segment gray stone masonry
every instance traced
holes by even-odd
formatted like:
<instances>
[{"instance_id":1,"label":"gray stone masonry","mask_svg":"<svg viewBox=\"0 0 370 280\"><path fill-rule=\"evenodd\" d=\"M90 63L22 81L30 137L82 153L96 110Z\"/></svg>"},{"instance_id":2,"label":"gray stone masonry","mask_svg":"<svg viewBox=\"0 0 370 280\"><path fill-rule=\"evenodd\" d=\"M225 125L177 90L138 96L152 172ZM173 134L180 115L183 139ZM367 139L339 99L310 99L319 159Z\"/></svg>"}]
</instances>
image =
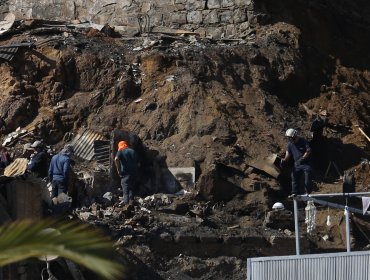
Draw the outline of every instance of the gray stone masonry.
<instances>
[{"instance_id":1,"label":"gray stone masonry","mask_svg":"<svg viewBox=\"0 0 370 280\"><path fill-rule=\"evenodd\" d=\"M0 1L0 12L9 11L15 14L18 19L31 18L39 18L51 20L73 20L88 21L98 24L108 24L113 26L117 26L117 30L139 31L138 15L148 14L150 18L150 27L161 26L187 30L199 30L200 34L215 38L219 38L222 36L237 38L239 33L258 24L258 18L254 13L254 0L155 0L118 0L114 1L108 0L91 0L87 2L83 0L14 0Z\"/></svg>"}]
</instances>

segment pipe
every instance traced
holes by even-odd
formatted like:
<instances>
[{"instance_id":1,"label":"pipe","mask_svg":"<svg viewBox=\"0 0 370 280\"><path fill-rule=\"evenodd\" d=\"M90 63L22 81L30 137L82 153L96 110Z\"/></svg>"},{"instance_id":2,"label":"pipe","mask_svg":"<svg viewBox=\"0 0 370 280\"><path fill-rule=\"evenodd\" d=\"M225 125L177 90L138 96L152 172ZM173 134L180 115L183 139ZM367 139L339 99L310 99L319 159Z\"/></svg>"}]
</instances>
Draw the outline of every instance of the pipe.
<instances>
[{"instance_id":1,"label":"pipe","mask_svg":"<svg viewBox=\"0 0 370 280\"><path fill-rule=\"evenodd\" d=\"M299 197L327 197L344 196L348 196L346 197L353 196L357 196L370 195L370 192L358 192L356 193L334 193L322 194L318 194L300 195L296 196Z\"/></svg>"},{"instance_id":2,"label":"pipe","mask_svg":"<svg viewBox=\"0 0 370 280\"><path fill-rule=\"evenodd\" d=\"M349 217L350 213L347 206L345 206L345 211L346 227L346 238L347 252L350 252L351 251L350 244L350 227L349 223L350 223Z\"/></svg>"},{"instance_id":3,"label":"pipe","mask_svg":"<svg viewBox=\"0 0 370 280\"><path fill-rule=\"evenodd\" d=\"M293 201L294 205L294 217L295 231L295 235L296 251L296 255L300 255L300 248L299 231L298 214L298 203L296 198L295 197Z\"/></svg>"},{"instance_id":4,"label":"pipe","mask_svg":"<svg viewBox=\"0 0 370 280\"><path fill-rule=\"evenodd\" d=\"M363 214L363 212L362 210L351 207L341 205L336 203L329 202L313 198L314 197L300 196L302 197L297 198L303 201L307 201L311 200L321 205L326 206L332 207L334 208L345 209L345 207L347 207L348 211L352 212L353 213ZM368 211L364 214L370 215L370 211Z\"/></svg>"}]
</instances>

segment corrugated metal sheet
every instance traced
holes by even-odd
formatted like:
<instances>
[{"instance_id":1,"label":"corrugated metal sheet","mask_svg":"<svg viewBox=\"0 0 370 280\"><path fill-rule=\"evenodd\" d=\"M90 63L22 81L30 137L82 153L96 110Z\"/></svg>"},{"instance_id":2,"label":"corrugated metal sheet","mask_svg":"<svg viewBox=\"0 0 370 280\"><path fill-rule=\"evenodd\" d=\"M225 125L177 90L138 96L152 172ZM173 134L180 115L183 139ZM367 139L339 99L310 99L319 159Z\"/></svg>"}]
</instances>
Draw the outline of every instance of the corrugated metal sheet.
<instances>
[{"instance_id":1,"label":"corrugated metal sheet","mask_svg":"<svg viewBox=\"0 0 370 280\"><path fill-rule=\"evenodd\" d=\"M96 161L101 164L108 168L110 165L110 158L111 152L110 145L110 141L104 140L98 140L94 141L94 153Z\"/></svg>"},{"instance_id":2,"label":"corrugated metal sheet","mask_svg":"<svg viewBox=\"0 0 370 280\"><path fill-rule=\"evenodd\" d=\"M18 52L19 48L30 48L34 47L34 44L32 43L17 43L19 44L15 44L4 46L0 46L0 58L5 60L7 61L11 61L14 57L17 52Z\"/></svg>"},{"instance_id":3,"label":"corrugated metal sheet","mask_svg":"<svg viewBox=\"0 0 370 280\"><path fill-rule=\"evenodd\" d=\"M18 47L11 47L7 48L4 48L0 49L0 58L5 60L7 61L11 61L14 57L14 56L17 52L18 51Z\"/></svg>"},{"instance_id":4,"label":"corrugated metal sheet","mask_svg":"<svg viewBox=\"0 0 370 280\"><path fill-rule=\"evenodd\" d=\"M5 176L10 177L14 177L19 176L25 174L25 173L27 169L28 159L24 158L16 158L11 164L5 168L4 173Z\"/></svg>"},{"instance_id":5,"label":"corrugated metal sheet","mask_svg":"<svg viewBox=\"0 0 370 280\"><path fill-rule=\"evenodd\" d=\"M296 256L286 256L259 258L252 258L247 260L247 280L334 280L370 280L369 270L370 258L370 251L343 253L325 254L306 255Z\"/></svg>"},{"instance_id":6,"label":"corrugated metal sheet","mask_svg":"<svg viewBox=\"0 0 370 280\"><path fill-rule=\"evenodd\" d=\"M104 136L90 130L86 130L81 133L77 134L75 138L73 139L71 143L74 147L75 153L75 155L83 159L90 160L94 159L94 142L97 140L105 140Z\"/></svg>"}]
</instances>

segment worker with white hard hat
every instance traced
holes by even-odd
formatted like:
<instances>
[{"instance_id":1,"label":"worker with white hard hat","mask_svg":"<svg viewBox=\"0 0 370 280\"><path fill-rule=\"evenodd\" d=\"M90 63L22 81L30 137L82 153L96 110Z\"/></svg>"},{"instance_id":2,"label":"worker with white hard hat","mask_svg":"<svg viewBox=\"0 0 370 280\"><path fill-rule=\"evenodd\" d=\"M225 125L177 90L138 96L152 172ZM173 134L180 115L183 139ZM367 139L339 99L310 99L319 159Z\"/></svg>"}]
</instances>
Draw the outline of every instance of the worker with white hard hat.
<instances>
[{"instance_id":1,"label":"worker with white hard hat","mask_svg":"<svg viewBox=\"0 0 370 280\"><path fill-rule=\"evenodd\" d=\"M304 185L305 189L308 194L312 192L312 182L311 175L312 171L311 162L311 149L308 142L303 138L298 136L298 131L290 127L285 133L285 135L288 139L289 143L288 143L286 151L285 156L282 160L282 165L283 165L290 160L293 159L294 165L291 176L292 180L292 193L289 197L294 197L298 194L302 194L303 193L299 185L299 179L302 174L304 174Z\"/></svg>"}]
</instances>

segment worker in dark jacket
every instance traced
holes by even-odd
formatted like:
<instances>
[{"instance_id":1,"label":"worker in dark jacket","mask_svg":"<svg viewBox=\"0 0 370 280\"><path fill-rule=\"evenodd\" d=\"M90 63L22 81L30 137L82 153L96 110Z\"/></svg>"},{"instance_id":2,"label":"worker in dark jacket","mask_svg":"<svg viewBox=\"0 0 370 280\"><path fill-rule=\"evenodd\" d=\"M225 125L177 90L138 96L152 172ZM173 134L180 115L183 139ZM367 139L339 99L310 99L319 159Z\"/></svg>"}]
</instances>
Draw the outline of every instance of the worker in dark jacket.
<instances>
[{"instance_id":1,"label":"worker in dark jacket","mask_svg":"<svg viewBox=\"0 0 370 280\"><path fill-rule=\"evenodd\" d=\"M48 174L49 179L52 184L52 199L58 196L61 192L67 194L68 188L68 184L69 174L71 170L71 161L70 157L74 152L74 147L70 144L66 144L65 146L59 154L53 156L49 168L49 176Z\"/></svg>"},{"instance_id":2,"label":"worker in dark jacket","mask_svg":"<svg viewBox=\"0 0 370 280\"><path fill-rule=\"evenodd\" d=\"M298 137L298 133L297 130L291 128L286 131L285 136L287 137L289 142L286 151L285 156L282 160L282 166L291 159L295 160L294 161L294 165L291 176L292 178L292 193L289 197L294 197L298 194L302 193L299 187L299 179L302 174L304 174L304 184L306 191L308 194L312 192L312 181L311 177L312 169L310 159L311 153L311 149L308 143L304 138Z\"/></svg>"},{"instance_id":3,"label":"worker in dark jacket","mask_svg":"<svg viewBox=\"0 0 370 280\"><path fill-rule=\"evenodd\" d=\"M121 184L123 192L123 203L126 204L133 198L133 190L134 186L137 181L138 171L138 161L136 153L133 149L129 148L128 144L124 141L120 141L118 144L118 151L116 155L115 160L117 171L120 176L121 180Z\"/></svg>"},{"instance_id":4,"label":"worker in dark jacket","mask_svg":"<svg viewBox=\"0 0 370 280\"><path fill-rule=\"evenodd\" d=\"M44 150L44 146L41 141L36 140L30 147L30 148L34 149L35 153L32 154L29 162L27 168L30 171L34 173L39 177L44 178L48 177L48 162L49 160L48 155Z\"/></svg>"},{"instance_id":5,"label":"worker in dark jacket","mask_svg":"<svg viewBox=\"0 0 370 280\"><path fill-rule=\"evenodd\" d=\"M1 143L0 145L0 169L3 169L11 163L11 159L10 155L2 145Z\"/></svg>"}]
</instances>

